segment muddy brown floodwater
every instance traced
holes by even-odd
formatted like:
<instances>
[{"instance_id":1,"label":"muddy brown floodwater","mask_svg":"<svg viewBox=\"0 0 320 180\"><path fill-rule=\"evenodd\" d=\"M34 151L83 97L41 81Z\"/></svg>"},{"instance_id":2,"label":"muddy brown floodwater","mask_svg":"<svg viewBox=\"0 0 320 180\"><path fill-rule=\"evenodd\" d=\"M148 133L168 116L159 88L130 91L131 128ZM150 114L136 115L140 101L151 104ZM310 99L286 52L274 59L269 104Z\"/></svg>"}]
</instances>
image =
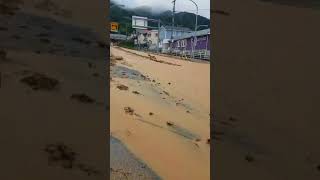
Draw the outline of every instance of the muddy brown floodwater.
<instances>
[{"instance_id":1,"label":"muddy brown floodwater","mask_svg":"<svg viewBox=\"0 0 320 180\"><path fill-rule=\"evenodd\" d=\"M207 139L210 138L210 121L209 117L210 107L210 64L207 62L193 62L167 57L156 55L152 55L152 59L147 53L116 47L111 47L111 56L123 57L118 60L114 59L111 67L110 98L111 96L110 107L110 122L111 134L122 142L135 156L141 160L154 172L163 179L173 180L180 179L189 180L199 179L203 180L210 179L210 147L207 143ZM129 90L122 90L118 87L127 87ZM139 92L140 96L132 92Z\"/></svg>"}]
</instances>

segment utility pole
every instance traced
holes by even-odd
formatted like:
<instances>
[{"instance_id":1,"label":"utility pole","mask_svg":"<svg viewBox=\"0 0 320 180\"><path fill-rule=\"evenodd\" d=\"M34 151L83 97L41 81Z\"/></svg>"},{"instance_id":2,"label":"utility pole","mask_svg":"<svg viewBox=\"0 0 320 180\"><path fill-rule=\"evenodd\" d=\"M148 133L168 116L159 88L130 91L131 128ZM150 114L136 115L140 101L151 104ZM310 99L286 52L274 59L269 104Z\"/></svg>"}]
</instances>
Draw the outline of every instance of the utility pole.
<instances>
[{"instance_id":1,"label":"utility pole","mask_svg":"<svg viewBox=\"0 0 320 180\"><path fill-rule=\"evenodd\" d=\"M128 24L126 22L126 36L128 36L128 30L127 27L128 29Z\"/></svg>"},{"instance_id":2,"label":"utility pole","mask_svg":"<svg viewBox=\"0 0 320 180\"><path fill-rule=\"evenodd\" d=\"M160 43L159 45L160 41L160 22L161 22L159 18L158 23L158 38L157 42L158 40L157 45L157 52L159 55L160 51Z\"/></svg>"},{"instance_id":3,"label":"utility pole","mask_svg":"<svg viewBox=\"0 0 320 180\"><path fill-rule=\"evenodd\" d=\"M128 40L128 23L126 23L126 40Z\"/></svg>"},{"instance_id":4,"label":"utility pole","mask_svg":"<svg viewBox=\"0 0 320 180\"><path fill-rule=\"evenodd\" d=\"M171 46L170 50L172 53L173 43L173 38L174 26L174 22L175 18L174 20L175 16L175 6L176 0L173 0L173 5L172 20L172 24L171 39Z\"/></svg>"},{"instance_id":5,"label":"utility pole","mask_svg":"<svg viewBox=\"0 0 320 180\"><path fill-rule=\"evenodd\" d=\"M196 43L197 39L196 41L196 33L198 25L197 26L198 22L198 7L197 2L196 4L193 0L189 0L196 6L196 13L195 28L193 41L192 48L192 57L194 58Z\"/></svg>"}]
</instances>

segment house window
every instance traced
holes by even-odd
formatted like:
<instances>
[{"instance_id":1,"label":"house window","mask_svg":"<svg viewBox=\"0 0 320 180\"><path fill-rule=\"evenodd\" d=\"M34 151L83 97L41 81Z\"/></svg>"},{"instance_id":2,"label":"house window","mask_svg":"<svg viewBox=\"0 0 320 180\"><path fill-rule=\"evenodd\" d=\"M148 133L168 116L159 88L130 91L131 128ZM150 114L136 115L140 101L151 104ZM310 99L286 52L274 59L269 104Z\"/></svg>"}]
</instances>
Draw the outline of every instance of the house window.
<instances>
[{"instance_id":1,"label":"house window","mask_svg":"<svg viewBox=\"0 0 320 180\"><path fill-rule=\"evenodd\" d=\"M186 42L187 41L183 40L181 42L182 46L181 44L182 47L186 47Z\"/></svg>"},{"instance_id":2,"label":"house window","mask_svg":"<svg viewBox=\"0 0 320 180\"><path fill-rule=\"evenodd\" d=\"M184 40L180 40L180 45L181 47L185 47L185 41Z\"/></svg>"},{"instance_id":3,"label":"house window","mask_svg":"<svg viewBox=\"0 0 320 180\"><path fill-rule=\"evenodd\" d=\"M180 41L177 41L177 47L180 47Z\"/></svg>"}]
</instances>

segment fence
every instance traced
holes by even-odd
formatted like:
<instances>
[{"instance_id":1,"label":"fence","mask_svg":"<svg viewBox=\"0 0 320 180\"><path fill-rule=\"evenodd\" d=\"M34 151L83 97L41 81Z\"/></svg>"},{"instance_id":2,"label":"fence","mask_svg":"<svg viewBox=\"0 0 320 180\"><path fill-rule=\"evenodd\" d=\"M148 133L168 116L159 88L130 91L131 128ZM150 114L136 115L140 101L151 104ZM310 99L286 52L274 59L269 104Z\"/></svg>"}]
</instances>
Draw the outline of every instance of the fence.
<instances>
[{"instance_id":1,"label":"fence","mask_svg":"<svg viewBox=\"0 0 320 180\"><path fill-rule=\"evenodd\" d=\"M195 50L194 53L194 57L195 59L210 60L210 50ZM192 58L192 51L182 50L174 49L173 51L173 55L178 56L190 58Z\"/></svg>"}]
</instances>

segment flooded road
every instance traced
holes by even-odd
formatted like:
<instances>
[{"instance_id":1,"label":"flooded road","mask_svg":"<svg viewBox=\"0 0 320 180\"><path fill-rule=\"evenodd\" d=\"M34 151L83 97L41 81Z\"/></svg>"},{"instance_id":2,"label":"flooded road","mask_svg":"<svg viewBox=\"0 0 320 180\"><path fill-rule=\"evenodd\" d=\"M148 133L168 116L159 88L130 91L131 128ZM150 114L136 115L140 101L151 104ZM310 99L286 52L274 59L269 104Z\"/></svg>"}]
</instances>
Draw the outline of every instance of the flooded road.
<instances>
[{"instance_id":1,"label":"flooded road","mask_svg":"<svg viewBox=\"0 0 320 180\"><path fill-rule=\"evenodd\" d=\"M173 180L180 179L189 180L199 179L203 180L210 179L210 140L210 123L209 112L210 106L209 102L210 96L209 88L210 84L210 64L186 61L173 58L155 55L155 58L151 58L147 53L116 47L111 47L110 90L110 130L111 135L121 141L138 159L142 161L159 176L163 179ZM140 168L140 166L135 165L135 168Z\"/></svg>"}]
</instances>

